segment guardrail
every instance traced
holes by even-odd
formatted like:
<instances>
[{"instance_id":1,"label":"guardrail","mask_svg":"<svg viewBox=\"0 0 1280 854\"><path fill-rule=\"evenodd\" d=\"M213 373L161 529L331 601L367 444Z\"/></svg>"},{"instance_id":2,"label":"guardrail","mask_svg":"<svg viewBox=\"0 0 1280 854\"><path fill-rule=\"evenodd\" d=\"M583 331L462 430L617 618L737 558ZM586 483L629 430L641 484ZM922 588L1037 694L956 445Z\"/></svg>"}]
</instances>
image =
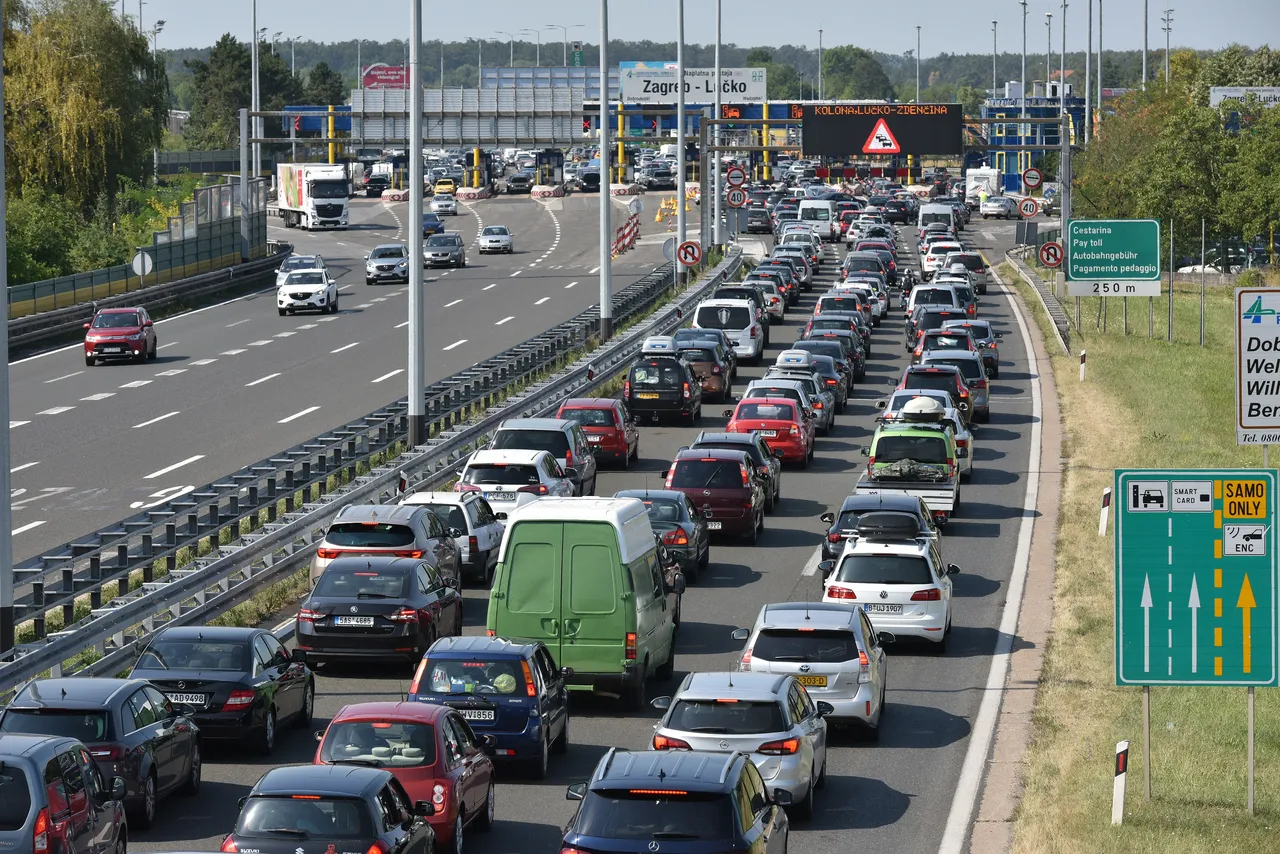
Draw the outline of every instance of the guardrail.
<instances>
[{"instance_id":1,"label":"guardrail","mask_svg":"<svg viewBox=\"0 0 1280 854\"><path fill-rule=\"evenodd\" d=\"M1026 264L1023 256L1035 250L1027 246L1006 252L1006 258L1022 280L1035 291L1040 300L1056 331L1059 344L1067 355L1071 355L1071 321L1067 312L1049 285Z\"/></svg>"},{"instance_id":2,"label":"guardrail","mask_svg":"<svg viewBox=\"0 0 1280 854\"><path fill-rule=\"evenodd\" d=\"M341 505L393 501L402 472L416 488L445 481L504 419L546 413L567 397L591 392L635 356L644 337L679 326L683 310L742 266L738 251L670 306L551 376L549 367L589 339L598 323L598 306L488 361L434 384L426 391L431 440L362 475L356 471L407 435L407 398L198 490L14 567L19 621L36 625L36 640L19 645L0 667L0 696L41 673L111 673L121 669L159 626L205 620L246 599L263 586L303 565ZM665 265L615 296L615 317L620 323L645 311L673 286L671 265ZM117 589L104 605L104 588L132 575L141 572L142 583L130 592ZM61 609L64 629L45 636L46 614ZM179 569L181 550L198 551L204 541L211 549ZM76 618L76 599L89 595L89 615ZM244 521L252 520L252 533L238 535ZM160 579L154 575L157 562L167 570Z\"/></svg>"}]
</instances>

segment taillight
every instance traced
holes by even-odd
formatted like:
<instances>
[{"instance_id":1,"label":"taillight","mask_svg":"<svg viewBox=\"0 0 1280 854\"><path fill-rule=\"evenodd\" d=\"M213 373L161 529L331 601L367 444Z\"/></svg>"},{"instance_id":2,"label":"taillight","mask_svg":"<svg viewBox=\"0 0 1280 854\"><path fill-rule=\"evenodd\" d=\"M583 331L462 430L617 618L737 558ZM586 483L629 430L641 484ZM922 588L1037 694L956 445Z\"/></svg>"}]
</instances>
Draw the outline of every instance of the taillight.
<instances>
[{"instance_id":1,"label":"taillight","mask_svg":"<svg viewBox=\"0 0 1280 854\"><path fill-rule=\"evenodd\" d=\"M232 691L230 695L224 704L222 712L232 712L241 711L253 703L255 696L255 691L244 689L237 689Z\"/></svg>"},{"instance_id":2,"label":"taillight","mask_svg":"<svg viewBox=\"0 0 1280 854\"><path fill-rule=\"evenodd\" d=\"M113 746L97 746L89 749L90 755L99 760L116 761L120 759L124 756L124 749L119 746L111 745Z\"/></svg>"},{"instance_id":3,"label":"taillight","mask_svg":"<svg viewBox=\"0 0 1280 854\"><path fill-rule=\"evenodd\" d=\"M954 458L946 458L946 464L952 474L954 474L956 465Z\"/></svg>"},{"instance_id":4,"label":"taillight","mask_svg":"<svg viewBox=\"0 0 1280 854\"><path fill-rule=\"evenodd\" d=\"M761 745L756 752L768 755L795 755L799 750L800 741L797 737L788 739L768 742Z\"/></svg>"},{"instance_id":5,"label":"taillight","mask_svg":"<svg viewBox=\"0 0 1280 854\"><path fill-rule=\"evenodd\" d=\"M658 734L655 734L652 742L654 750L685 749L691 749L690 744L683 740Z\"/></svg>"},{"instance_id":6,"label":"taillight","mask_svg":"<svg viewBox=\"0 0 1280 854\"><path fill-rule=\"evenodd\" d=\"M401 550L399 551L394 551L393 555L397 557L412 558L416 559L422 557L425 551L421 550Z\"/></svg>"},{"instance_id":7,"label":"taillight","mask_svg":"<svg viewBox=\"0 0 1280 854\"><path fill-rule=\"evenodd\" d=\"M441 807L445 802L447 793L447 789L444 783L438 782L433 786L431 801L437 808Z\"/></svg>"},{"instance_id":8,"label":"taillight","mask_svg":"<svg viewBox=\"0 0 1280 854\"><path fill-rule=\"evenodd\" d=\"M537 690L530 667L527 661L522 660L521 664L525 679L526 693L528 697L537 697Z\"/></svg>"},{"instance_id":9,"label":"taillight","mask_svg":"<svg viewBox=\"0 0 1280 854\"><path fill-rule=\"evenodd\" d=\"M332 560L337 558L342 554L342 550L338 549L329 549L321 548L317 550L317 555L320 559L327 560Z\"/></svg>"},{"instance_id":10,"label":"taillight","mask_svg":"<svg viewBox=\"0 0 1280 854\"><path fill-rule=\"evenodd\" d=\"M753 339L757 338L757 330L753 325L750 330L749 337Z\"/></svg>"},{"instance_id":11,"label":"taillight","mask_svg":"<svg viewBox=\"0 0 1280 854\"><path fill-rule=\"evenodd\" d=\"M566 449L565 456L565 467L567 468L573 466L573 454L571 449Z\"/></svg>"},{"instance_id":12,"label":"taillight","mask_svg":"<svg viewBox=\"0 0 1280 854\"><path fill-rule=\"evenodd\" d=\"M800 435L800 427L796 424L792 424L789 429L789 436L796 437Z\"/></svg>"},{"instance_id":13,"label":"taillight","mask_svg":"<svg viewBox=\"0 0 1280 854\"><path fill-rule=\"evenodd\" d=\"M830 386L834 386L838 385L838 381L836 379L826 378L825 380L826 384Z\"/></svg>"},{"instance_id":14,"label":"taillight","mask_svg":"<svg viewBox=\"0 0 1280 854\"><path fill-rule=\"evenodd\" d=\"M961 398L968 398L969 394L967 388L961 388L959 392Z\"/></svg>"},{"instance_id":15,"label":"taillight","mask_svg":"<svg viewBox=\"0 0 1280 854\"><path fill-rule=\"evenodd\" d=\"M637 653L637 638L636 633L628 632L625 636L625 658L628 660L635 660Z\"/></svg>"},{"instance_id":16,"label":"taillight","mask_svg":"<svg viewBox=\"0 0 1280 854\"><path fill-rule=\"evenodd\" d=\"M317 620L326 616L321 612L305 608L300 608L297 617L298 621L313 623Z\"/></svg>"},{"instance_id":17,"label":"taillight","mask_svg":"<svg viewBox=\"0 0 1280 854\"><path fill-rule=\"evenodd\" d=\"M365 854L387 854L390 850L389 846L381 840L375 840L367 850Z\"/></svg>"},{"instance_id":18,"label":"taillight","mask_svg":"<svg viewBox=\"0 0 1280 854\"><path fill-rule=\"evenodd\" d=\"M536 485L529 485L518 488L517 492L529 493L539 495L548 495L548 488L542 484Z\"/></svg>"},{"instance_id":19,"label":"taillight","mask_svg":"<svg viewBox=\"0 0 1280 854\"><path fill-rule=\"evenodd\" d=\"M478 554L478 540L476 536L468 536L468 548L469 552L473 557Z\"/></svg>"},{"instance_id":20,"label":"taillight","mask_svg":"<svg viewBox=\"0 0 1280 854\"><path fill-rule=\"evenodd\" d=\"M855 592L851 589L841 587L831 586L826 589L826 595L832 599L855 600L857 599Z\"/></svg>"},{"instance_id":21,"label":"taillight","mask_svg":"<svg viewBox=\"0 0 1280 854\"><path fill-rule=\"evenodd\" d=\"M928 588L930 589L920 590L912 594L911 601L941 601L941 590L938 588Z\"/></svg>"},{"instance_id":22,"label":"taillight","mask_svg":"<svg viewBox=\"0 0 1280 854\"><path fill-rule=\"evenodd\" d=\"M978 389L987 389L987 381L985 378L981 378L975 382L974 387Z\"/></svg>"},{"instance_id":23,"label":"taillight","mask_svg":"<svg viewBox=\"0 0 1280 854\"><path fill-rule=\"evenodd\" d=\"M629 398L631 394L631 384L629 380L624 382L624 388L623 393L625 398Z\"/></svg>"},{"instance_id":24,"label":"taillight","mask_svg":"<svg viewBox=\"0 0 1280 854\"><path fill-rule=\"evenodd\" d=\"M663 543L666 545L688 545L688 538L683 529L677 529L675 530L666 532L663 536Z\"/></svg>"},{"instance_id":25,"label":"taillight","mask_svg":"<svg viewBox=\"0 0 1280 854\"><path fill-rule=\"evenodd\" d=\"M35 822L33 840L33 849L36 854L48 854L50 849L48 834L50 823L48 808L41 808L38 813Z\"/></svg>"},{"instance_id":26,"label":"taillight","mask_svg":"<svg viewBox=\"0 0 1280 854\"><path fill-rule=\"evenodd\" d=\"M415 609L408 607L403 607L386 618L393 622L412 623L417 623L419 619L418 613Z\"/></svg>"},{"instance_id":27,"label":"taillight","mask_svg":"<svg viewBox=\"0 0 1280 854\"><path fill-rule=\"evenodd\" d=\"M713 365L711 369L711 374L721 374L723 369L718 365Z\"/></svg>"},{"instance_id":28,"label":"taillight","mask_svg":"<svg viewBox=\"0 0 1280 854\"><path fill-rule=\"evenodd\" d=\"M409 694L413 695L417 693L428 662L429 661L425 658L420 661L409 689Z\"/></svg>"},{"instance_id":29,"label":"taillight","mask_svg":"<svg viewBox=\"0 0 1280 854\"><path fill-rule=\"evenodd\" d=\"M859 683L868 683L871 681L870 676L870 664L869 659L864 650L859 650L859 660L860 670L858 680Z\"/></svg>"},{"instance_id":30,"label":"taillight","mask_svg":"<svg viewBox=\"0 0 1280 854\"><path fill-rule=\"evenodd\" d=\"M822 401L813 401L812 406L815 410L822 410L824 407Z\"/></svg>"},{"instance_id":31,"label":"taillight","mask_svg":"<svg viewBox=\"0 0 1280 854\"><path fill-rule=\"evenodd\" d=\"M749 486L750 482L750 474L746 465L740 463L740 473L743 487Z\"/></svg>"},{"instance_id":32,"label":"taillight","mask_svg":"<svg viewBox=\"0 0 1280 854\"><path fill-rule=\"evenodd\" d=\"M843 535L837 532L830 532L827 537L829 543L837 543L842 542L844 538Z\"/></svg>"},{"instance_id":33,"label":"taillight","mask_svg":"<svg viewBox=\"0 0 1280 854\"><path fill-rule=\"evenodd\" d=\"M744 650L740 664L742 670L748 669L752 660L752 651L750 647Z\"/></svg>"},{"instance_id":34,"label":"taillight","mask_svg":"<svg viewBox=\"0 0 1280 854\"><path fill-rule=\"evenodd\" d=\"M219 850L225 854L234 854L240 850L230 834L224 840Z\"/></svg>"},{"instance_id":35,"label":"taillight","mask_svg":"<svg viewBox=\"0 0 1280 854\"><path fill-rule=\"evenodd\" d=\"M682 384L682 392L683 398L687 400L691 398L691 393L690 384L686 382Z\"/></svg>"},{"instance_id":36,"label":"taillight","mask_svg":"<svg viewBox=\"0 0 1280 854\"><path fill-rule=\"evenodd\" d=\"M957 439L956 444L957 448L968 448L968 440L964 439Z\"/></svg>"},{"instance_id":37,"label":"taillight","mask_svg":"<svg viewBox=\"0 0 1280 854\"><path fill-rule=\"evenodd\" d=\"M455 492L479 492L482 490L477 486L472 484L458 483L453 487Z\"/></svg>"}]
</instances>

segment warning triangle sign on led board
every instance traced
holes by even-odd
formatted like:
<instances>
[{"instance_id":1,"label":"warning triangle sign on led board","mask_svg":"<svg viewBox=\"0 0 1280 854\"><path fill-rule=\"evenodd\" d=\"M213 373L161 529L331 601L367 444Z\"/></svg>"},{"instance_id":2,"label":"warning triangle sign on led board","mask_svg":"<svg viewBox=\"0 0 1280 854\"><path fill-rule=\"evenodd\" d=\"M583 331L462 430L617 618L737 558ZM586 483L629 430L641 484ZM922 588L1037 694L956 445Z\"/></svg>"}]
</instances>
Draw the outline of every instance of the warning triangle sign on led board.
<instances>
[{"instance_id":1,"label":"warning triangle sign on led board","mask_svg":"<svg viewBox=\"0 0 1280 854\"><path fill-rule=\"evenodd\" d=\"M880 118L876 124L872 132L862 148L862 152L868 154L898 154L901 150L899 143L891 132L884 118Z\"/></svg>"}]
</instances>

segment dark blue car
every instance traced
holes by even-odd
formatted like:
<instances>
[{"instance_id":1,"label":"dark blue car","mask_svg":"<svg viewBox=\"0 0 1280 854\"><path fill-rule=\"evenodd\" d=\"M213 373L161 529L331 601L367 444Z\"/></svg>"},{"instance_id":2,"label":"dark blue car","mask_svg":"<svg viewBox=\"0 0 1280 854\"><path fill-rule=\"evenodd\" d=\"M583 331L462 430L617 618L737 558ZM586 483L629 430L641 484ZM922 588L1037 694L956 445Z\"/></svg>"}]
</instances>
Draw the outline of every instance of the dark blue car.
<instances>
[{"instance_id":1,"label":"dark blue car","mask_svg":"<svg viewBox=\"0 0 1280 854\"><path fill-rule=\"evenodd\" d=\"M458 710L479 737L492 736L492 741L486 740L484 750L496 760L522 763L536 779L546 778L549 753L566 753L569 739L568 692L564 681L573 671L559 669L543 643L519 643L500 638L473 636L441 637L428 650L417 669L406 700L446 705Z\"/></svg>"},{"instance_id":2,"label":"dark blue car","mask_svg":"<svg viewBox=\"0 0 1280 854\"><path fill-rule=\"evenodd\" d=\"M432 213L423 213L423 236L427 237L435 234L439 234L445 232L445 226L438 214Z\"/></svg>"}]
</instances>

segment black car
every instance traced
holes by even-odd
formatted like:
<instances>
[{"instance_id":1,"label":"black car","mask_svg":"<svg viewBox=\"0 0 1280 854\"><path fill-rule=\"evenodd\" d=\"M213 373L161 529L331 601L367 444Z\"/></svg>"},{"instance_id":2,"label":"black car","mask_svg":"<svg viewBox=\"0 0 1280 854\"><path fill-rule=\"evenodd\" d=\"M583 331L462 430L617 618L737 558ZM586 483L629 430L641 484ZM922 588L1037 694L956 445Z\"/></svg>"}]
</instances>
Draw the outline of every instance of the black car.
<instances>
[{"instance_id":1,"label":"black car","mask_svg":"<svg viewBox=\"0 0 1280 854\"><path fill-rule=\"evenodd\" d=\"M688 583L697 583L700 573L709 565L710 547L710 536L704 517L682 491L662 489L632 489L616 492L614 498L636 498L648 507L650 524L666 549L679 564Z\"/></svg>"},{"instance_id":2,"label":"black car","mask_svg":"<svg viewBox=\"0 0 1280 854\"><path fill-rule=\"evenodd\" d=\"M908 203L900 200L893 199L885 202L882 208L882 215L886 222L899 223L904 224L908 222L910 213Z\"/></svg>"},{"instance_id":3,"label":"black car","mask_svg":"<svg viewBox=\"0 0 1280 854\"><path fill-rule=\"evenodd\" d=\"M757 208L753 207L748 210L746 229L747 233L771 233L773 229L772 226L772 220L767 210L763 207Z\"/></svg>"},{"instance_id":4,"label":"black car","mask_svg":"<svg viewBox=\"0 0 1280 854\"><path fill-rule=\"evenodd\" d=\"M910 514L918 520L921 536L935 536L937 529L933 522L932 514L919 497L890 492L876 494L856 494L846 497L837 513L823 513L819 518L829 526L822 543L822 560L837 560L843 552L845 542L855 534L860 519L872 513Z\"/></svg>"},{"instance_id":5,"label":"black car","mask_svg":"<svg viewBox=\"0 0 1280 854\"><path fill-rule=\"evenodd\" d=\"M839 342L847 360L851 362L853 366L855 381L861 381L865 379L866 371L866 352L863 346L862 336L854 330L813 330L806 334L805 340L825 340Z\"/></svg>"},{"instance_id":6,"label":"black car","mask_svg":"<svg viewBox=\"0 0 1280 854\"><path fill-rule=\"evenodd\" d=\"M913 311L906 324L906 332L907 336L906 349L910 350L914 348L918 342L918 337L921 332L942 328L943 324L949 321L969 320L964 310L945 306L918 305Z\"/></svg>"},{"instance_id":7,"label":"black car","mask_svg":"<svg viewBox=\"0 0 1280 854\"><path fill-rule=\"evenodd\" d=\"M462 634L462 598L457 578L445 578L431 563L413 557L369 557L338 558L328 565L308 597L299 606L296 624L297 648L307 651L307 658L318 665L332 661L382 661L396 659L410 661L415 667L429 646L440 636Z\"/></svg>"},{"instance_id":8,"label":"black car","mask_svg":"<svg viewBox=\"0 0 1280 854\"><path fill-rule=\"evenodd\" d=\"M412 803L404 787L388 769L337 765L298 765L273 768L257 781L247 797L242 798L235 828L224 840L221 851L253 851L259 854L332 854L351 851L377 851L389 854L432 854L436 837L427 819L436 812L430 801Z\"/></svg>"},{"instance_id":9,"label":"black car","mask_svg":"<svg viewBox=\"0 0 1280 854\"><path fill-rule=\"evenodd\" d=\"M73 737L85 745L105 778L121 777L125 784L125 804L133 828L148 829L154 820L158 800L176 791L193 796L200 791L202 766L200 734L189 707L176 708L158 688L141 679L91 678L70 677L33 680L21 689L0 716L0 737L12 733Z\"/></svg>"},{"instance_id":10,"label":"black car","mask_svg":"<svg viewBox=\"0 0 1280 854\"><path fill-rule=\"evenodd\" d=\"M364 182L364 189L367 197L380 196L382 192L391 188L391 182L389 177L385 173L366 175Z\"/></svg>"},{"instance_id":11,"label":"black car","mask_svg":"<svg viewBox=\"0 0 1280 854\"><path fill-rule=\"evenodd\" d=\"M593 170L580 170L578 177L578 184L580 189L584 192L599 192L601 188L601 176L598 168Z\"/></svg>"},{"instance_id":12,"label":"black car","mask_svg":"<svg viewBox=\"0 0 1280 854\"><path fill-rule=\"evenodd\" d=\"M535 180L535 176L533 172L525 171L521 171L507 177L506 182L506 194L527 193L531 193Z\"/></svg>"},{"instance_id":13,"label":"black car","mask_svg":"<svg viewBox=\"0 0 1280 854\"><path fill-rule=\"evenodd\" d=\"M782 451L770 449L763 436L754 431L747 433L737 433L701 431L689 447L694 449L709 448L720 448L732 450L743 450L748 453L759 475L765 483L766 501L766 512L772 512L781 499Z\"/></svg>"},{"instance_id":14,"label":"black car","mask_svg":"<svg viewBox=\"0 0 1280 854\"><path fill-rule=\"evenodd\" d=\"M781 788L771 795L749 754L740 751L722 752L678 750L634 752L612 747L598 763L589 781L569 785L566 798L581 803L564 831L562 850L569 851L678 851L684 854L718 854L727 850L749 854L784 854L788 848L789 820L783 808L792 802L791 793Z\"/></svg>"},{"instance_id":15,"label":"black car","mask_svg":"<svg viewBox=\"0 0 1280 854\"><path fill-rule=\"evenodd\" d=\"M157 634L140 657L130 674L132 678L146 679L163 691L170 702L190 707L203 739L244 740L266 756L275 748L278 724L290 722L299 727L309 726L313 714L315 689L314 677L305 662L307 653L301 650L288 651L270 632L255 628L194 626L165 628Z\"/></svg>"},{"instance_id":16,"label":"black car","mask_svg":"<svg viewBox=\"0 0 1280 854\"><path fill-rule=\"evenodd\" d=\"M664 415L675 415L685 420L690 427L702 416L702 393L701 384L688 363L682 359L668 356L643 356L629 370L623 392L623 399L638 418L648 418L656 422Z\"/></svg>"},{"instance_id":17,"label":"black car","mask_svg":"<svg viewBox=\"0 0 1280 854\"><path fill-rule=\"evenodd\" d=\"M845 376L847 389L852 390L855 380L855 371L853 362L848 358L839 342L822 338L814 338L795 342L791 345L789 349L803 350L814 354L827 356L833 359L838 370Z\"/></svg>"}]
</instances>

